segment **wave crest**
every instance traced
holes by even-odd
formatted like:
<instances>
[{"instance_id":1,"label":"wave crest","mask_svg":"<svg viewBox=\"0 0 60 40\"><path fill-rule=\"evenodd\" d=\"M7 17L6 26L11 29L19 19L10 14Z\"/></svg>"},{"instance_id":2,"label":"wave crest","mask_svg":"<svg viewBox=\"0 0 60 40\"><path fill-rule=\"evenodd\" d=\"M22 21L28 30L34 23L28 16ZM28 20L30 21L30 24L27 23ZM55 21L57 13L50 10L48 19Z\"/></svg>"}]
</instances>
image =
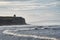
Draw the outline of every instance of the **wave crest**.
<instances>
[{"instance_id":1,"label":"wave crest","mask_svg":"<svg viewBox=\"0 0 60 40\"><path fill-rule=\"evenodd\" d=\"M2 32L4 33L3 34L13 35L14 36L25 37L29 37L41 39L50 40L58 40L55 38L45 37L41 36L31 35L20 34L14 33L9 31L11 30L6 30Z\"/></svg>"}]
</instances>

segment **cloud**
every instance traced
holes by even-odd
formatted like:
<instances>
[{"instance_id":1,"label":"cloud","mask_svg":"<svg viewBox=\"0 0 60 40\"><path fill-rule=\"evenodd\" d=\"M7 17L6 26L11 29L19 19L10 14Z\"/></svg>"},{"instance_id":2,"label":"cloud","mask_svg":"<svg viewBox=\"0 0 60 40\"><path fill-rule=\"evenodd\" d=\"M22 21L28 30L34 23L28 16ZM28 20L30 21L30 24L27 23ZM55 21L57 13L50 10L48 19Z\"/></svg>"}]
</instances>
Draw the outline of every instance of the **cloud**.
<instances>
[{"instance_id":1,"label":"cloud","mask_svg":"<svg viewBox=\"0 0 60 40\"><path fill-rule=\"evenodd\" d=\"M56 6L57 4L57 2L52 2L47 4L41 3L35 3L31 2L33 3L29 2L22 2L16 1L18 2L14 1L13 2L9 1L11 2L7 1L8 2L3 1L1 2L0 0L0 6L6 6L8 8L14 8L14 10L27 10L40 9L44 9ZM31 1L32 1L33 0L31 0Z\"/></svg>"},{"instance_id":2,"label":"cloud","mask_svg":"<svg viewBox=\"0 0 60 40\"><path fill-rule=\"evenodd\" d=\"M56 0L56 1L60 1L60 0Z\"/></svg>"},{"instance_id":3,"label":"cloud","mask_svg":"<svg viewBox=\"0 0 60 40\"><path fill-rule=\"evenodd\" d=\"M56 2L53 2L48 4L39 4L38 5L34 3L29 3L29 4L22 4L22 5L17 5L16 9L18 9L19 10L20 7L20 10L33 10L33 9L48 9L48 8L55 7L57 4ZM18 7L19 6L19 7Z\"/></svg>"},{"instance_id":4,"label":"cloud","mask_svg":"<svg viewBox=\"0 0 60 40\"><path fill-rule=\"evenodd\" d=\"M59 6L59 3L55 1L56 2L51 2L47 4L48 3L37 3L34 1L38 1L37 0L33 1L35 0L29 0L34 2L31 2L25 2L13 1L0 1L0 8L3 9L4 7L4 9L8 8L6 9L10 10L14 11L12 10L19 11L26 11L30 10L28 11L36 10L36 11L40 9L43 10L51 10L48 8L55 8L58 4Z\"/></svg>"},{"instance_id":5,"label":"cloud","mask_svg":"<svg viewBox=\"0 0 60 40\"><path fill-rule=\"evenodd\" d=\"M0 1L0 6L9 4L11 2L8 2Z\"/></svg>"},{"instance_id":6,"label":"cloud","mask_svg":"<svg viewBox=\"0 0 60 40\"><path fill-rule=\"evenodd\" d=\"M0 0L1 1L31 1L29 0Z\"/></svg>"}]
</instances>

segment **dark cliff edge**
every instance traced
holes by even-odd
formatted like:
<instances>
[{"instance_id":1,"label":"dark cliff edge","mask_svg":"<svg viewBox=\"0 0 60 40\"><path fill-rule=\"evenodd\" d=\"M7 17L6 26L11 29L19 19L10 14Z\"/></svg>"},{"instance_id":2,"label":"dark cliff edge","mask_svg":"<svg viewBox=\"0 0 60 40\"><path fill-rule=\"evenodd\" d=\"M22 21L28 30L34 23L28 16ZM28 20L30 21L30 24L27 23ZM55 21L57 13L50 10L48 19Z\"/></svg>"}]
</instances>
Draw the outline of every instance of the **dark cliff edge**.
<instances>
[{"instance_id":1,"label":"dark cliff edge","mask_svg":"<svg viewBox=\"0 0 60 40\"><path fill-rule=\"evenodd\" d=\"M6 17L0 16L0 25L26 25L26 22L24 18L22 17L17 17L14 15L13 17L9 16L4 16Z\"/></svg>"}]
</instances>

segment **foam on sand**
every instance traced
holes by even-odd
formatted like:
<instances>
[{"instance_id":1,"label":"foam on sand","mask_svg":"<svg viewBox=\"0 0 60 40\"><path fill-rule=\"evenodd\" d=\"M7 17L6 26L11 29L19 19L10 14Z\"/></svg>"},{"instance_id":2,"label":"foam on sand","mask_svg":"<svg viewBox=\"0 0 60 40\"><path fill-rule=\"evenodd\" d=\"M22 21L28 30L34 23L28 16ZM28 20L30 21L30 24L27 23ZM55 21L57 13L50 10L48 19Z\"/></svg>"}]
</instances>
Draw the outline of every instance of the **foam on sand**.
<instances>
[{"instance_id":1,"label":"foam on sand","mask_svg":"<svg viewBox=\"0 0 60 40\"><path fill-rule=\"evenodd\" d=\"M31 35L20 34L14 33L9 31L11 30L6 30L2 32L5 34L11 35L15 36L24 37L29 37L41 39L50 40L58 40L56 38L46 37L41 36Z\"/></svg>"}]
</instances>

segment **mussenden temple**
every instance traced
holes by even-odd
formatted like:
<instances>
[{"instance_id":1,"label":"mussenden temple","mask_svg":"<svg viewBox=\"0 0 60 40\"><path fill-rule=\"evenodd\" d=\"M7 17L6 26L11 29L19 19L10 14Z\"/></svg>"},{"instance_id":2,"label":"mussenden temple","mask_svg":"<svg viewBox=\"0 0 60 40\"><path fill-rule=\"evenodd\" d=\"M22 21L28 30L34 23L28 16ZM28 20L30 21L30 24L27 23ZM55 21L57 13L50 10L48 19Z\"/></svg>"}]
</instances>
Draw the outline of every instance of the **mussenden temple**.
<instances>
[{"instance_id":1,"label":"mussenden temple","mask_svg":"<svg viewBox=\"0 0 60 40\"><path fill-rule=\"evenodd\" d=\"M25 19L22 17L16 17L16 15L12 16L14 17L10 16L7 16L3 17L5 16L0 16L0 25L22 25L26 24Z\"/></svg>"}]
</instances>

